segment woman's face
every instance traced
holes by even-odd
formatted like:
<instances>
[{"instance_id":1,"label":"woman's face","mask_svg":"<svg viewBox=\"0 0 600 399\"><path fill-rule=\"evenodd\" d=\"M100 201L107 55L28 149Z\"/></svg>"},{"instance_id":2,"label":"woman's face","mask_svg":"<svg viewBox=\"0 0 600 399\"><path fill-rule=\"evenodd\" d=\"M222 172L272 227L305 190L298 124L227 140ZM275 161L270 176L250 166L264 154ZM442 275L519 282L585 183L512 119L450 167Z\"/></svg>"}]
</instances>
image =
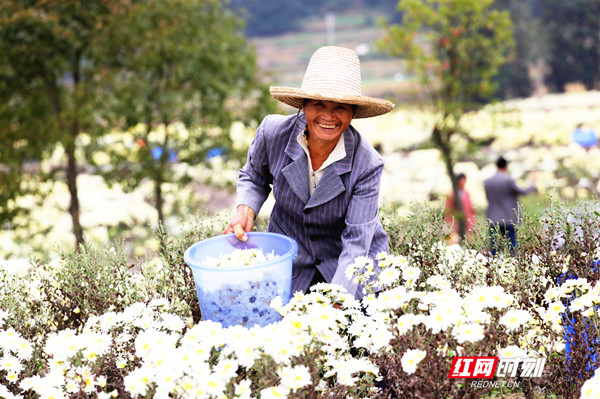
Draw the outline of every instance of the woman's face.
<instances>
[{"instance_id":1,"label":"woman's face","mask_svg":"<svg viewBox=\"0 0 600 399\"><path fill-rule=\"evenodd\" d=\"M354 109L352 105L329 101L315 100L306 100L303 106L303 112L305 113L307 126L309 134L309 142L313 143L332 144L336 143L344 131L349 127L354 115Z\"/></svg>"}]
</instances>

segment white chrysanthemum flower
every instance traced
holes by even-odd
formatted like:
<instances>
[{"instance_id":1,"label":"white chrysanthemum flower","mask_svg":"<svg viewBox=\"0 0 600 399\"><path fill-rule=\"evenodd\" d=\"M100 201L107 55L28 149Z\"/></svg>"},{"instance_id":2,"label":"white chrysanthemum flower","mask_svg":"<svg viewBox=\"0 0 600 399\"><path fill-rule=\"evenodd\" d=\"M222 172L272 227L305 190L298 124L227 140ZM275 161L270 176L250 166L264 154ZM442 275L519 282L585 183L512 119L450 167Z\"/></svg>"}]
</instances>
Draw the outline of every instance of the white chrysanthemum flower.
<instances>
[{"instance_id":1,"label":"white chrysanthemum flower","mask_svg":"<svg viewBox=\"0 0 600 399\"><path fill-rule=\"evenodd\" d=\"M489 306L498 309L503 309L513 304L515 300L514 296L510 294L505 292L504 288L500 286L493 286L489 287L490 291L489 298L490 303Z\"/></svg>"},{"instance_id":2,"label":"white chrysanthemum flower","mask_svg":"<svg viewBox=\"0 0 600 399\"><path fill-rule=\"evenodd\" d=\"M545 292L544 297L544 298L547 304L548 303L553 302L563 297L560 288L561 287L551 287Z\"/></svg>"},{"instance_id":3,"label":"white chrysanthemum flower","mask_svg":"<svg viewBox=\"0 0 600 399\"><path fill-rule=\"evenodd\" d=\"M469 294L465 298L465 302L469 304L469 306L480 308L488 307L491 303L491 299L490 294L489 287L485 286L478 286L473 288Z\"/></svg>"},{"instance_id":4,"label":"white chrysanthemum flower","mask_svg":"<svg viewBox=\"0 0 600 399\"><path fill-rule=\"evenodd\" d=\"M423 321L426 327L432 330L432 333L435 334L446 330L455 324L456 324L460 316L458 312L456 312L453 314L448 312L448 308L445 306L436 306L430 311L428 316L425 316Z\"/></svg>"},{"instance_id":5,"label":"white chrysanthemum flower","mask_svg":"<svg viewBox=\"0 0 600 399\"><path fill-rule=\"evenodd\" d=\"M234 249L230 254L222 254L217 257L206 257L201 264L212 267L234 267L256 265L280 257L273 252L265 254L261 248L248 248L246 249Z\"/></svg>"},{"instance_id":6,"label":"white chrysanthemum flower","mask_svg":"<svg viewBox=\"0 0 600 399\"><path fill-rule=\"evenodd\" d=\"M381 287L388 287L392 285L398 281L402 272L398 269L393 267L389 267L380 271L378 275L378 282Z\"/></svg>"},{"instance_id":7,"label":"white chrysanthemum flower","mask_svg":"<svg viewBox=\"0 0 600 399\"><path fill-rule=\"evenodd\" d=\"M413 286L419 278L421 274L421 272L420 268L416 267L411 267L409 266L402 269L402 276L406 283L409 287Z\"/></svg>"},{"instance_id":8,"label":"white chrysanthemum flower","mask_svg":"<svg viewBox=\"0 0 600 399\"><path fill-rule=\"evenodd\" d=\"M598 368L593 377L588 380L582 385L581 392L581 399L600 399L600 373Z\"/></svg>"},{"instance_id":9,"label":"white chrysanthemum flower","mask_svg":"<svg viewBox=\"0 0 600 399\"><path fill-rule=\"evenodd\" d=\"M416 372L418 364L424 359L426 355L426 351L421 350L417 349L408 349L404 354L401 359L401 364L404 371L408 374L413 374Z\"/></svg>"},{"instance_id":10,"label":"white chrysanthemum flower","mask_svg":"<svg viewBox=\"0 0 600 399\"><path fill-rule=\"evenodd\" d=\"M118 314L112 311L104 314L98 317L96 323L103 332L107 332L112 328L116 326L123 321L122 314ZM87 324L94 321L91 317Z\"/></svg>"},{"instance_id":11,"label":"white chrysanthemum flower","mask_svg":"<svg viewBox=\"0 0 600 399\"><path fill-rule=\"evenodd\" d=\"M76 355L83 345L82 337L77 335L75 331L71 329L66 329L58 332L49 334L44 348L45 352L50 355L59 360L65 360Z\"/></svg>"},{"instance_id":12,"label":"white chrysanthemum flower","mask_svg":"<svg viewBox=\"0 0 600 399\"><path fill-rule=\"evenodd\" d=\"M1 398L10 399L23 399L23 396L21 395L16 395L10 392L4 385L0 384L0 396Z\"/></svg>"},{"instance_id":13,"label":"white chrysanthemum flower","mask_svg":"<svg viewBox=\"0 0 600 399\"><path fill-rule=\"evenodd\" d=\"M348 279L352 279L353 277L361 275L362 277L367 278L373 275L375 270L373 261L370 257L360 256L355 259L353 263L347 266L345 274Z\"/></svg>"},{"instance_id":14,"label":"white chrysanthemum flower","mask_svg":"<svg viewBox=\"0 0 600 399\"><path fill-rule=\"evenodd\" d=\"M508 358L516 358L518 357L523 358L528 357L528 352L515 345L509 345L508 347L502 348L498 351L498 355L499 357Z\"/></svg>"},{"instance_id":15,"label":"white chrysanthemum flower","mask_svg":"<svg viewBox=\"0 0 600 399\"><path fill-rule=\"evenodd\" d=\"M414 291L407 292L405 287L399 286L394 288L380 292L378 296L367 299L363 299L363 303L367 309L369 314L373 314L387 310L399 309L415 297Z\"/></svg>"},{"instance_id":16,"label":"white chrysanthemum flower","mask_svg":"<svg viewBox=\"0 0 600 399\"><path fill-rule=\"evenodd\" d=\"M489 324L491 320L491 316L488 312L481 310L476 310L466 314L464 318L466 322L474 322L481 325L485 325Z\"/></svg>"},{"instance_id":17,"label":"white chrysanthemum flower","mask_svg":"<svg viewBox=\"0 0 600 399\"><path fill-rule=\"evenodd\" d=\"M161 326L165 329L169 331L176 332L182 332L185 326L185 322L178 316L174 314L168 313L162 313L161 315L162 321Z\"/></svg>"},{"instance_id":18,"label":"white chrysanthemum flower","mask_svg":"<svg viewBox=\"0 0 600 399\"><path fill-rule=\"evenodd\" d=\"M565 307L561 301L554 301L554 302L549 303L547 313L549 313L554 316L560 315L565 311Z\"/></svg>"},{"instance_id":19,"label":"white chrysanthemum flower","mask_svg":"<svg viewBox=\"0 0 600 399\"><path fill-rule=\"evenodd\" d=\"M284 367L278 374L281 379L280 385L285 388L292 392L312 384L312 380L310 370L304 365L299 365L294 367Z\"/></svg>"},{"instance_id":20,"label":"white chrysanthemum flower","mask_svg":"<svg viewBox=\"0 0 600 399\"><path fill-rule=\"evenodd\" d=\"M134 370L126 376L125 376L123 380L124 386L126 391L130 393L132 397L142 396L146 395L148 389L148 385L152 382L153 378L153 374L151 370L142 367Z\"/></svg>"},{"instance_id":21,"label":"white chrysanthemum flower","mask_svg":"<svg viewBox=\"0 0 600 399\"><path fill-rule=\"evenodd\" d=\"M477 342L484 338L484 330L483 326L476 323L468 322L455 326L452 331L453 336L457 339L458 343L471 342Z\"/></svg>"},{"instance_id":22,"label":"white chrysanthemum flower","mask_svg":"<svg viewBox=\"0 0 600 399\"><path fill-rule=\"evenodd\" d=\"M99 356L103 355L109 350L112 343L112 339L110 335L102 333L89 332L81 335L81 345L84 347L83 354L85 358L91 360L95 360Z\"/></svg>"},{"instance_id":23,"label":"white chrysanthemum flower","mask_svg":"<svg viewBox=\"0 0 600 399\"><path fill-rule=\"evenodd\" d=\"M235 387L235 396L241 399L251 399L251 393L252 395L251 386L252 381L249 379L245 379L236 384Z\"/></svg>"},{"instance_id":24,"label":"white chrysanthemum flower","mask_svg":"<svg viewBox=\"0 0 600 399\"><path fill-rule=\"evenodd\" d=\"M281 386L274 386L276 387L272 387L264 389L260 391L260 398L263 399L276 399L287 398L289 393L288 389Z\"/></svg>"},{"instance_id":25,"label":"white chrysanthemum flower","mask_svg":"<svg viewBox=\"0 0 600 399\"><path fill-rule=\"evenodd\" d=\"M511 332L528 323L534 319L529 312L525 310L519 309L510 309L500 318L499 322L506 327L507 331Z\"/></svg>"},{"instance_id":26,"label":"white chrysanthemum flower","mask_svg":"<svg viewBox=\"0 0 600 399\"><path fill-rule=\"evenodd\" d=\"M447 279L447 278L441 275L432 275L427 279L426 283L431 286L441 290L446 290L451 288L450 282Z\"/></svg>"},{"instance_id":27,"label":"white chrysanthemum flower","mask_svg":"<svg viewBox=\"0 0 600 399\"><path fill-rule=\"evenodd\" d=\"M396 326L400 335L404 335L405 334L412 329L414 325L418 324L420 319L415 314L409 313L403 315L399 317L397 321Z\"/></svg>"},{"instance_id":28,"label":"white chrysanthemum flower","mask_svg":"<svg viewBox=\"0 0 600 399\"><path fill-rule=\"evenodd\" d=\"M136 357L146 358L150 361L155 361L159 360L163 354L174 351L179 337L175 334L171 334L166 332L150 329L139 333L135 340Z\"/></svg>"},{"instance_id":29,"label":"white chrysanthemum flower","mask_svg":"<svg viewBox=\"0 0 600 399\"><path fill-rule=\"evenodd\" d=\"M14 372L19 373L23 370L23 366L18 358L14 356L8 355L4 355L6 356L0 357L0 370L3 370L9 372Z\"/></svg>"},{"instance_id":30,"label":"white chrysanthemum flower","mask_svg":"<svg viewBox=\"0 0 600 399\"><path fill-rule=\"evenodd\" d=\"M40 395L40 399L67 399L67 397L61 389L57 387L49 386L50 387L45 387L39 391L36 392Z\"/></svg>"}]
</instances>

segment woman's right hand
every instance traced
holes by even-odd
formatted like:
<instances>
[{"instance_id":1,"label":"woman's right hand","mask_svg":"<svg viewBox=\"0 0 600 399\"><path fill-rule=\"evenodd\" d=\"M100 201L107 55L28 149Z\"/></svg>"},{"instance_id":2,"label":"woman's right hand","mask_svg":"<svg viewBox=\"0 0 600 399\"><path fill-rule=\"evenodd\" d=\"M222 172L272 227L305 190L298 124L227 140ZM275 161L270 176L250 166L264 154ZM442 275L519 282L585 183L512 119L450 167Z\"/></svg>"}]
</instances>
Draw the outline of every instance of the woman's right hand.
<instances>
[{"instance_id":1,"label":"woman's right hand","mask_svg":"<svg viewBox=\"0 0 600 399\"><path fill-rule=\"evenodd\" d=\"M254 211L249 206L245 205L238 205L236 213L233 217L230 223L227 227L224 232L226 234L234 233L236 237L242 241L247 241L248 237L246 233L252 230L254 220L256 215Z\"/></svg>"}]
</instances>

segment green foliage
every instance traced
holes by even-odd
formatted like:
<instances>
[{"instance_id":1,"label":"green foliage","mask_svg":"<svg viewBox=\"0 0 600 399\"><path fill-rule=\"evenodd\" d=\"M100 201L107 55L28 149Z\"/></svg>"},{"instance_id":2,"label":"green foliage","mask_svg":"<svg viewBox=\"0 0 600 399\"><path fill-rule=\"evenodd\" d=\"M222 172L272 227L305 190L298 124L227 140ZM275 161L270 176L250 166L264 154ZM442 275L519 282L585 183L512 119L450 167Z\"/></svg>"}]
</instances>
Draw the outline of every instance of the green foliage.
<instances>
[{"instance_id":1,"label":"green foliage","mask_svg":"<svg viewBox=\"0 0 600 399\"><path fill-rule=\"evenodd\" d=\"M225 156L239 156L228 150L234 147L229 134L229 127L234 120L254 123L272 108L273 100L268 98L268 88L259 81L254 51L242 34L240 20L219 1L209 0L186 1L170 0L137 3L110 21L97 40L93 61L104 67L102 75L103 92L110 103L104 104L102 117L108 125L124 130L133 129L137 138L134 151L119 155L110 147L110 143L96 142L110 156L111 162L102 167L107 180L121 182L126 189L136 188L144 178L154 182L155 206L159 214L159 221L163 222L163 183L185 184L192 179L186 174L178 174L168 166L175 156L180 163L190 164L207 163L206 154L211 148L221 148Z\"/></svg>"},{"instance_id":2,"label":"green foliage","mask_svg":"<svg viewBox=\"0 0 600 399\"><path fill-rule=\"evenodd\" d=\"M432 142L440 150L448 176L451 180L458 214L462 212L453 162L466 154L460 154L457 148L465 148L470 151L476 150L484 142L473 139L461 125L461 119L465 113L480 108L495 92L494 77L499 73L499 69L506 61L514 46L510 16L507 11L500 11L492 8L493 0L401 0L398 4L398 10L402 12L402 25L386 25L386 33L379 43L380 48L391 55L404 57L409 70L415 72L422 86L419 90L424 98L423 108L432 110L436 119L432 133ZM465 220L459 220L459 236L465 237ZM456 146L457 141L471 143L465 146Z\"/></svg>"},{"instance_id":3,"label":"green foliage","mask_svg":"<svg viewBox=\"0 0 600 399\"><path fill-rule=\"evenodd\" d=\"M550 49L546 58L550 67L547 81L551 87L558 91L563 91L565 83L581 82L589 89L597 88L600 77L600 71L598 67L600 63L600 38L598 34L598 15L600 15L600 3L595 0L564 1L558 0L546 0L541 3L541 19L544 27L545 33L549 38L548 44Z\"/></svg>"},{"instance_id":4,"label":"green foliage","mask_svg":"<svg viewBox=\"0 0 600 399\"><path fill-rule=\"evenodd\" d=\"M513 98L527 98L536 90L542 89L539 85L543 83L543 70L539 70L544 58L550 56L548 45L548 35L543 26L543 22L530 3L519 0L495 0L495 8L509 11L513 25L513 33L515 41L514 53L500 69L499 73L495 80L497 84L497 90L495 94L502 99ZM538 74L536 78L530 75L531 68L536 68Z\"/></svg>"},{"instance_id":5,"label":"green foliage","mask_svg":"<svg viewBox=\"0 0 600 399\"><path fill-rule=\"evenodd\" d=\"M492 9L492 0L479 1L435 0L427 1L403 0L398 3L398 8L403 14L403 21L401 25L389 25L384 37L380 42L380 47L391 55L403 57L407 62L408 68L416 73L427 92L428 103L443 116L442 123L456 127L463 112L478 108L480 103L490 97L495 86L491 79L498 73L498 68L505 63L514 45L514 41L511 30L512 24L508 12Z\"/></svg>"},{"instance_id":6,"label":"green foliage","mask_svg":"<svg viewBox=\"0 0 600 399\"><path fill-rule=\"evenodd\" d=\"M382 219L390 237L392 252L379 260L400 273L396 280L387 282L383 292L362 302L364 307L334 286L323 284L307 295L295 297L284 312L284 320L275 331L295 331L293 336L276 336L279 341L288 340L301 349L291 357L291 366L306 365L313 381L289 397L469 397L473 398L492 393L446 378L453 355L490 356L510 346L547 355L544 376L523 381L520 389L525 396L540 395L570 398L580 391L582 382L590 378L594 371L583 368L590 360L582 327L588 322L592 341L597 335L597 320L576 311L564 313L573 318L576 334L571 353L571 370L585 370L579 375L568 374L565 355L560 349L564 327L545 311L561 283L555 278L564 273L581 277L563 296L597 298L591 287L600 277L599 272L590 267L599 256L600 214L597 201L574 208L552 203L544 214L524 214L524 224L518 229L519 247L514 255L508 251L493 257L477 242L470 250L444 244L447 232L442 213L415 203L408 215L382 213ZM91 379L107 378L107 386L96 385L106 392L117 390L120 398L130 396L124 378L143 365L149 367L143 344L181 335L177 351L185 351L185 357L204 354L211 367L237 350L253 347L247 340L262 340L267 330L230 329L229 338L239 335L244 343L220 343L210 323L194 326L200 319L194 284L188 267L183 262L183 251L196 242L220 233L231 215L197 216L182 223L181 231L173 236L161 230L157 233L165 244L159 257L147 261L129 259L118 247L108 250L87 245L49 264L37 263L31 273L16 275L0 269L0 333L24 338L32 354L20 360L23 367L18 377L44 376L53 361L47 343L67 333L78 338L108 340L106 336L85 335L93 332L112 336L111 349L92 357L94 343L74 340L79 350L62 359L64 367L89 367ZM263 354L235 372L224 389L233 396L236 384L247 378L254 392L278 384L281 377L276 371L281 364L275 355ZM469 324L482 329L479 339L462 338L450 327L441 327L439 332L418 318L426 318L436 302L451 314L464 307ZM353 376L361 383L347 385L336 383L334 354L350 364L363 364L364 371ZM511 330L502 319L510 302L511 310L527 310L533 321ZM410 348L423 350L426 356L413 373L407 372L403 358ZM0 382L14 393L23 393L1 372ZM158 393L159 380L148 383L149 394ZM478 294L485 298L485 311L477 311ZM381 378L365 371L374 363ZM492 288L500 300L488 294ZM488 321L476 321L478 317L489 317ZM333 329L320 329L329 322ZM485 225L479 233L487 237ZM313 389L321 381L320 391Z\"/></svg>"},{"instance_id":7,"label":"green foliage","mask_svg":"<svg viewBox=\"0 0 600 399\"><path fill-rule=\"evenodd\" d=\"M142 266L141 270L144 277L148 297L163 298L169 298L177 304L182 302L189 313L185 316L192 317L195 322L201 321L200 309L192 273L190 267L186 265L183 259L185 250L194 244L203 240L222 233L231 217L231 213L223 213L213 217L205 216L192 218L182 223L181 231L177 235L171 236L161 227L157 232L158 237L162 245L159 261L150 262Z\"/></svg>"},{"instance_id":8,"label":"green foliage","mask_svg":"<svg viewBox=\"0 0 600 399\"><path fill-rule=\"evenodd\" d=\"M0 147L7 148L5 163L9 165L9 179L2 179L2 193L14 188L17 195L21 189L19 181L22 174L19 166L29 157L39 159L46 150L52 149L59 144L65 149L67 161L64 167L65 175L58 175L69 187L71 198L70 211L77 243L83 242L83 234L79 220L79 206L76 181L78 171L75 153L75 142L81 131L98 132L94 111L94 98L97 91L96 81L92 78L95 64L89 62L94 39L104 21L117 7L118 3L106 0L95 0L83 3L74 1L37 1L7 0L0 5L0 40L3 44L3 50L0 56L0 106ZM3 194L0 210L8 198ZM25 147L29 148L29 155L21 150ZM13 217L10 213L3 217Z\"/></svg>"}]
</instances>

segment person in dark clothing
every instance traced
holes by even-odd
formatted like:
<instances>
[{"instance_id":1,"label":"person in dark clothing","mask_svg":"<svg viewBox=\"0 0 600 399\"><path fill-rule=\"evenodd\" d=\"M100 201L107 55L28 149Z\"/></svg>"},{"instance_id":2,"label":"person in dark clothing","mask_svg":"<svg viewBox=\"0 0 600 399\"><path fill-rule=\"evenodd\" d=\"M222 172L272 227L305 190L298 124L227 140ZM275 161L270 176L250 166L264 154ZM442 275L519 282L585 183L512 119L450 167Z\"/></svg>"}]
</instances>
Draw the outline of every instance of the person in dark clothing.
<instances>
[{"instance_id":1,"label":"person in dark clothing","mask_svg":"<svg viewBox=\"0 0 600 399\"><path fill-rule=\"evenodd\" d=\"M518 206L518 198L519 196L528 194L537 190L534 184L536 177L532 177L530 186L526 188L522 188L517 185L515 181L508 173L508 163L505 158L499 157L496 163L497 171L494 175L484 181L484 188L488 202L487 217L490 224L491 242L491 251L494 255L498 248L498 244L495 238L498 235L494 232L499 231L501 235L509 239L510 249L512 252L517 245L515 226L519 224Z\"/></svg>"}]
</instances>

